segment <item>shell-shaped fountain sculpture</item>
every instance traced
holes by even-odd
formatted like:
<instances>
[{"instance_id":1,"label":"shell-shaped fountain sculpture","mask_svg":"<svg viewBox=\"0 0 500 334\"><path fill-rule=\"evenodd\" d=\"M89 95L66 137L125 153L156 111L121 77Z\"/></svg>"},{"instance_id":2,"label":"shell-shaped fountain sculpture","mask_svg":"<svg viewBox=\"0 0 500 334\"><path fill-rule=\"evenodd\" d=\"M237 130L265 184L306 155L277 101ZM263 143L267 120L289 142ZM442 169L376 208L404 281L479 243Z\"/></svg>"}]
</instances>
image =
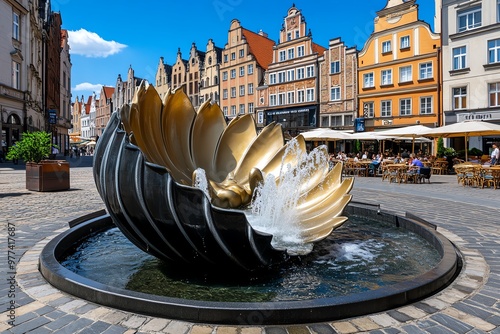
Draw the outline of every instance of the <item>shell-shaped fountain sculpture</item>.
<instances>
[{"instance_id":1,"label":"shell-shaped fountain sculpture","mask_svg":"<svg viewBox=\"0 0 500 334\"><path fill-rule=\"evenodd\" d=\"M254 271L272 267L288 259L290 255L288 250L272 246L273 235L252 227L244 210L251 205L256 191L263 183L275 182L277 187L286 181L279 177L286 167L300 169L305 164L301 157L306 150L304 138L300 135L286 144L281 126L274 123L267 126L258 133L252 115L237 116L228 125L218 105L206 102L196 111L182 89L167 92L163 102L153 86L143 83L137 90L132 102L113 114L104 132L98 141L94 156L94 176L97 188L113 221L128 238L140 249L164 260L183 263L193 268L230 268ZM329 171L327 159L315 159L306 177L294 190L298 195L296 220L301 242L308 245L323 239L348 219L340 214L351 199L352 177L342 180L340 163ZM202 173L206 176L206 189L193 185ZM318 152L327 156L325 147L321 147ZM298 149L290 150L292 143Z\"/></svg>"}]
</instances>

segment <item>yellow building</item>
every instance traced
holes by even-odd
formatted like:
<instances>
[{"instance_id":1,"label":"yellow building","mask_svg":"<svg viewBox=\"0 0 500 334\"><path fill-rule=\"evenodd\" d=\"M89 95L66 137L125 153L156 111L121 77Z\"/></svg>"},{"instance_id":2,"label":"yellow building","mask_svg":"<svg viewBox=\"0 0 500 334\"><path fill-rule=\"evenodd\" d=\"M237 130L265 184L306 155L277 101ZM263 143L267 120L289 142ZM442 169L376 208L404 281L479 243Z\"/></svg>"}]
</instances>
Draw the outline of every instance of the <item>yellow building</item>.
<instances>
[{"instance_id":1,"label":"yellow building","mask_svg":"<svg viewBox=\"0 0 500 334\"><path fill-rule=\"evenodd\" d=\"M418 6L415 0L388 0L385 8L379 11L374 21L374 31L371 35L358 55L358 117L365 119L366 130L385 129L420 124L432 127L438 126L441 122L441 105L439 88L440 74L439 56L441 44L439 34L433 33L429 24L418 19Z\"/></svg>"}]
</instances>

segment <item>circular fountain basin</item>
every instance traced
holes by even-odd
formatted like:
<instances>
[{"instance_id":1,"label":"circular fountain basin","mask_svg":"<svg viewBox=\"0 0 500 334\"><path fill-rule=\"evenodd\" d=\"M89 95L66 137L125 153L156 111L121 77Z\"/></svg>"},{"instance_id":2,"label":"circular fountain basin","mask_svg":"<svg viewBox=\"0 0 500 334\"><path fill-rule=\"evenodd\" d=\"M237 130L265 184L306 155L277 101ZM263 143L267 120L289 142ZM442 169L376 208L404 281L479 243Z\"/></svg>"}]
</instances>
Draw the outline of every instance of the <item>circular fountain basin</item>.
<instances>
[{"instance_id":1,"label":"circular fountain basin","mask_svg":"<svg viewBox=\"0 0 500 334\"><path fill-rule=\"evenodd\" d=\"M404 217L388 214L364 205L351 204L346 209L347 214L394 226L418 235L434 248L438 258L428 270L416 275L408 275L404 272L395 281L378 285L372 289L360 288L350 293L342 292L325 293L315 297L291 296L287 294L283 299L257 297L258 301L236 301L232 298L217 296L208 300L182 299L178 295L168 296L131 290L122 284L113 284L112 280L99 282L64 267L61 263L91 235L98 235L110 230L113 224L109 216L102 212L91 217L82 217L74 227L53 239L44 249L40 258L40 270L47 281L59 289L84 299L104 305L137 313L194 322L251 325L306 323L335 320L378 312L411 303L426 297L440 290L449 284L457 274L460 268L460 260L453 245L429 224L411 215ZM297 291L308 290L297 287ZM220 290L214 290L213 294L218 294ZM96 255L95 262L100 259ZM80 273L86 270L82 267ZM278 272L272 275L282 275ZM357 285L362 286L361 281Z\"/></svg>"}]
</instances>

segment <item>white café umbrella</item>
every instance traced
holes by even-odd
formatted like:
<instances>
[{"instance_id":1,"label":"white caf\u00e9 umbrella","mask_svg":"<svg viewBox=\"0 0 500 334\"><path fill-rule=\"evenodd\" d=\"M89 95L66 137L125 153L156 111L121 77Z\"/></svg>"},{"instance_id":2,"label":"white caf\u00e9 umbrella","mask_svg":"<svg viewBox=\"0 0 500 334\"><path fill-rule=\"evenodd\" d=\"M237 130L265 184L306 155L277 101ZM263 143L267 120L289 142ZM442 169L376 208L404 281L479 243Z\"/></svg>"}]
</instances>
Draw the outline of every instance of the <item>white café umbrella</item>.
<instances>
[{"instance_id":1,"label":"white caf\u00e9 umbrella","mask_svg":"<svg viewBox=\"0 0 500 334\"><path fill-rule=\"evenodd\" d=\"M394 128L389 130L379 131L377 133L378 135L385 136L390 138L405 137L412 139L412 152L414 152L414 147L415 139L419 137L425 136L431 128L421 125L414 125L398 128Z\"/></svg>"},{"instance_id":2,"label":"white caf\u00e9 umbrella","mask_svg":"<svg viewBox=\"0 0 500 334\"><path fill-rule=\"evenodd\" d=\"M306 141L326 141L347 140L352 139L350 134L342 131L334 130L326 128L322 129L323 128L319 128L312 130L300 133Z\"/></svg>"},{"instance_id":3,"label":"white caf\u00e9 umbrella","mask_svg":"<svg viewBox=\"0 0 500 334\"><path fill-rule=\"evenodd\" d=\"M423 135L431 137L444 137L448 138L455 137L465 137L465 156L466 162L468 157L468 138L476 136L500 135L500 125L492 123L481 121L463 121L465 122L455 123L432 129Z\"/></svg>"}]
</instances>

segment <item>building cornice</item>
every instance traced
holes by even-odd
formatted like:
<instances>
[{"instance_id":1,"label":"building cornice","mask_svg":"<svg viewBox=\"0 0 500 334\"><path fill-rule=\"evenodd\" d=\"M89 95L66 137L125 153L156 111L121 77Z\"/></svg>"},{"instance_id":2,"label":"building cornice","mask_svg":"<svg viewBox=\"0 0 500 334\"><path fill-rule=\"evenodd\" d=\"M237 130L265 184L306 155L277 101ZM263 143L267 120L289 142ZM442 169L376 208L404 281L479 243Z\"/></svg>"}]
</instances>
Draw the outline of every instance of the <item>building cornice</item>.
<instances>
[{"instance_id":1,"label":"building cornice","mask_svg":"<svg viewBox=\"0 0 500 334\"><path fill-rule=\"evenodd\" d=\"M433 60L431 59L437 58L438 53L437 49L435 53L433 53L420 55L407 58L404 58L392 61L374 64L372 65L362 66L358 66L358 72L363 71L380 68L381 67L388 67L401 64L409 63L409 62L421 60L426 59Z\"/></svg>"},{"instance_id":2,"label":"building cornice","mask_svg":"<svg viewBox=\"0 0 500 334\"><path fill-rule=\"evenodd\" d=\"M462 39L469 38L475 35L491 32L497 32L500 28L500 23L495 23L490 25L484 26L477 28L449 35L450 40L455 41L453 40L458 40Z\"/></svg>"}]
</instances>

